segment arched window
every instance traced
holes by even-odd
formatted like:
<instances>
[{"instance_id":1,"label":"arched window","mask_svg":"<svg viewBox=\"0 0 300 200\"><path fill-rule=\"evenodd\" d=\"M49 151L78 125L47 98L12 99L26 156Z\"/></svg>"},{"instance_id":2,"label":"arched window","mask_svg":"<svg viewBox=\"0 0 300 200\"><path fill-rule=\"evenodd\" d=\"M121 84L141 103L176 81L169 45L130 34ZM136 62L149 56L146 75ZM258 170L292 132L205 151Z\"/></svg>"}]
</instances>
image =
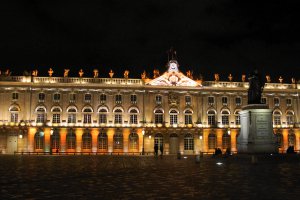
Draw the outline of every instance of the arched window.
<instances>
[{"instance_id":1,"label":"arched window","mask_svg":"<svg viewBox=\"0 0 300 200\"><path fill-rule=\"evenodd\" d=\"M159 149L162 144L163 146L163 135L159 133L157 133L154 138L154 145L158 145Z\"/></svg>"},{"instance_id":2,"label":"arched window","mask_svg":"<svg viewBox=\"0 0 300 200\"><path fill-rule=\"evenodd\" d=\"M225 149L229 148L230 150L231 144L231 139L229 134L228 133L224 133L222 136L222 148Z\"/></svg>"},{"instance_id":3,"label":"arched window","mask_svg":"<svg viewBox=\"0 0 300 200\"><path fill-rule=\"evenodd\" d=\"M225 110L221 111L221 113L222 125L229 125L229 111Z\"/></svg>"},{"instance_id":4,"label":"arched window","mask_svg":"<svg viewBox=\"0 0 300 200\"><path fill-rule=\"evenodd\" d=\"M192 115L194 113L190 110L186 110L184 111L184 115L185 123L186 125L194 123L192 121Z\"/></svg>"},{"instance_id":5,"label":"arched window","mask_svg":"<svg viewBox=\"0 0 300 200\"><path fill-rule=\"evenodd\" d=\"M288 146L295 146L296 142L295 138L295 134L293 133L289 133L288 136Z\"/></svg>"},{"instance_id":6,"label":"arched window","mask_svg":"<svg viewBox=\"0 0 300 200\"><path fill-rule=\"evenodd\" d=\"M134 151L138 150L138 134L135 132L131 132L129 136L129 149Z\"/></svg>"},{"instance_id":7,"label":"arched window","mask_svg":"<svg viewBox=\"0 0 300 200\"><path fill-rule=\"evenodd\" d=\"M46 108L44 107L37 107L36 112L37 114L36 123L44 123L46 119Z\"/></svg>"},{"instance_id":8,"label":"arched window","mask_svg":"<svg viewBox=\"0 0 300 200\"><path fill-rule=\"evenodd\" d=\"M161 109L157 109L154 111L155 119L155 124L162 124L163 122L163 115L164 111Z\"/></svg>"},{"instance_id":9,"label":"arched window","mask_svg":"<svg viewBox=\"0 0 300 200\"><path fill-rule=\"evenodd\" d=\"M91 118L93 110L92 108L88 107L87 107L83 109L83 123L86 124L91 124L92 122Z\"/></svg>"},{"instance_id":10,"label":"arched window","mask_svg":"<svg viewBox=\"0 0 300 200\"><path fill-rule=\"evenodd\" d=\"M129 114L130 112L130 124L138 124L138 112L137 108L132 108L134 109L130 109Z\"/></svg>"},{"instance_id":11,"label":"arched window","mask_svg":"<svg viewBox=\"0 0 300 200\"><path fill-rule=\"evenodd\" d=\"M53 112L52 117L52 123L60 123L61 119L60 118L61 114L59 113L63 111L62 110L60 107L53 107L51 110L52 114Z\"/></svg>"},{"instance_id":12,"label":"arched window","mask_svg":"<svg viewBox=\"0 0 300 200\"><path fill-rule=\"evenodd\" d=\"M106 132L102 131L98 134L98 150L105 151L107 150L108 146L108 138Z\"/></svg>"},{"instance_id":13,"label":"arched window","mask_svg":"<svg viewBox=\"0 0 300 200\"><path fill-rule=\"evenodd\" d=\"M115 109L114 114L115 119L114 117L114 123L117 124L122 124L122 117L123 111L120 109Z\"/></svg>"},{"instance_id":14,"label":"arched window","mask_svg":"<svg viewBox=\"0 0 300 200\"><path fill-rule=\"evenodd\" d=\"M75 150L76 148L76 135L72 129L69 129L69 133L68 131L66 138L67 142L67 149L71 150Z\"/></svg>"},{"instance_id":15,"label":"arched window","mask_svg":"<svg viewBox=\"0 0 300 200\"><path fill-rule=\"evenodd\" d=\"M51 148L54 149L59 149L60 147L60 135L58 129L54 129L52 134L51 137Z\"/></svg>"},{"instance_id":16,"label":"arched window","mask_svg":"<svg viewBox=\"0 0 300 200\"><path fill-rule=\"evenodd\" d=\"M216 147L216 135L212 133L211 132L208 136L208 148L211 149L215 149Z\"/></svg>"},{"instance_id":17,"label":"arched window","mask_svg":"<svg viewBox=\"0 0 300 200\"><path fill-rule=\"evenodd\" d=\"M92 138L91 133L87 131L88 132L85 132L82 136L82 149L85 150L90 150L92 146Z\"/></svg>"},{"instance_id":18,"label":"arched window","mask_svg":"<svg viewBox=\"0 0 300 200\"><path fill-rule=\"evenodd\" d=\"M118 132L114 134L113 138L114 142L113 141L113 146L115 150L123 150L123 134L120 132Z\"/></svg>"},{"instance_id":19,"label":"arched window","mask_svg":"<svg viewBox=\"0 0 300 200\"><path fill-rule=\"evenodd\" d=\"M240 110L236 110L234 114L235 116L235 123L236 125L240 125L240 115L239 114Z\"/></svg>"},{"instance_id":20,"label":"arched window","mask_svg":"<svg viewBox=\"0 0 300 200\"><path fill-rule=\"evenodd\" d=\"M288 125L293 125L294 123L294 112L290 111L287 111L286 116L286 120Z\"/></svg>"},{"instance_id":21,"label":"arched window","mask_svg":"<svg viewBox=\"0 0 300 200\"><path fill-rule=\"evenodd\" d=\"M19 120L19 116L20 108L16 106L13 106L9 109L11 117L11 122L17 123Z\"/></svg>"},{"instance_id":22,"label":"arched window","mask_svg":"<svg viewBox=\"0 0 300 200\"><path fill-rule=\"evenodd\" d=\"M281 125L281 112L277 110L273 112L273 121L274 125Z\"/></svg>"},{"instance_id":23,"label":"arched window","mask_svg":"<svg viewBox=\"0 0 300 200\"><path fill-rule=\"evenodd\" d=\"M170 117L170 125L177 124L178 124L178 113L180 112L176 111L178 110L172 109L169 111Z\"/></svg>"},{"instance_id":24,"label":"arched window","mask_svg":"<svg viewBox=\"0 0 300 200\"><path fill-rule=\"evenodd\" d=\"M107 122L107 117L108 109L104 107L103 107L98 110L99 114L99 123L102 124L106 124Z\"/></svg>"},{"instance_id":25,"label":"arched window","mask_svg":"<svg viewBox=\"0 0 300 200\"><path fill-rule=\"evenodd\" d=\"M214 126L216 124L215 121L216 123L215 119L216 111L212 110L210 110L207 112L208 118L208 125Z\"/></svg>"},{"instance_id":26,"label":"arched window","mask_svg":"<svg viewBox=\"0 0 300 200\"><path fill-rule=\"evenodd\" d=\"M39 150L43 150L44 148L44 133L43 131L40 131L36 132L34 137L35 143L35 149Z\"/></svg>"},{"instance_id":27,"label":"arched window","mask_svg":"<svg viewBox=\"0 0 300 200\"><path fill-rule=\"evenodd\" d=\"M76 123L76 118L77 108L75 107L71 107L67 109L68 115L68 123Z\"/></svg>"},{"instance_id":28,"label":"arched window","mask_svg":"<svg viewBox=\"0 0 300 200\"><path fill-rule=\"evenodd\" d=\"M184 138L184 150L194 150L194 139L192 134L189 133L185 135Z\"/></svg>"},{"instance_id":29,"label":"arched window","mask_svg":"<svg viewBox=\"0 0 300 200\"><path fill-rule=\"evenodd\" d=\"M282 132L281 134L280 132L276 134L278 148L282 148L283 146L283 137Z\"/></svg>"}]
</instances>

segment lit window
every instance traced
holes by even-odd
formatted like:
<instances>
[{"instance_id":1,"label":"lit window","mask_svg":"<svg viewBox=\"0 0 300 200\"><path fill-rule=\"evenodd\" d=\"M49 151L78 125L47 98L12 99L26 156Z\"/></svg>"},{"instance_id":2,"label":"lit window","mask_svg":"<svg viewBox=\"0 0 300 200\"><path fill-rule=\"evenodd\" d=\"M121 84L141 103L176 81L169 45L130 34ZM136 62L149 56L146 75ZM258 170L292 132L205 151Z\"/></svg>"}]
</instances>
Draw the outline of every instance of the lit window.
<instances>
[{"instance_id":1,"label":"lit window","mask_svg":"<svg viewBox=\"0 0 300 200\"><path fill-rule=\"evenodd\" d=\"M101 104L106 103L106 97L107 99L106 94L100 94L100 103L103 103Z\"/></svg>"},{"instance_id":2,"label":"lit window","mask_svg":"<svg viewBox=\"0 0 300 200\"><path fill-rule=\"evenodd\" d=\"M214 126L216 124L215 121L215 111L213 110L209 110L211 111L208 111L207 115L208 113L208 124L212 126Z\"/></svg>"},{"instance_id":3,"label":"lit window","mask_svg":"<svg viewBox=\"0 0 300 200\"><path fill-rule=\"evenodd\" d=\"M186 110L184 113L185 124L188 125L188 124L192 124L193 123L192 120L192 111L190 110Z\"/></svg>"},{"instance_id":4,"label":"lit window","mask_svg":"<svg viewBox=\"0 0 300 200\"><path fill-rule=\"evenodd\" d=\"M104 124L102 123L107 123L107 109L103 108L102 107L99 111L99 123L102 124L100 123Z\"/></svg>"},{"instance_id":5,"label":"lit window","mask_svg":"<svg viewBox=\"0 0 300 200\"><path fill-rule=\"evenodd\" d=\"M39 102L44 102L45 100L45 93L40 93L39 92L38 97Z\"/></svg>"},{"instance_id":6,"label":"lit window","mask_svg":"<svg viewBox=\"0 0 300 200\"><path fill-rule=\"evenodd\" d=\"M60 114L53 114L52 123L60 123Z\"/></svg>"},{"instance_id":7,"label":"lit window","mask_svg":"<svg viewBox=\"0 0 300 200\"><path fill-rule=\"evenodd\" d=\"M115 103L118 104L122 104L122 95L119 94L115 96Z\"/></svg>"},{"instance_id":8,"label":"lit window","mask_svg":"<svg viewBox=\"0 0 300 200\"><path fill-rule=\"evenodd\" d=\"M242 98L240 97L236 97L235 100L236 106L240 106L242 103Z\"/></svg>"},{"instance_id":9,"label":"lit window","mask_svg":"<svg viewBox=\"0 0 300 200\"><path fill-rule=\"evenodd\" d=\"M10 120L11 119L10 121L16 123L19 121L19 113L20 109L18 107L14 106L9 109L10 113L10 118L11 116Z\"/></svg>"},{"instance_id":10,"label":"lit window","mask_svg":"<svg viewBox=\"0 0 300 200\"><path fill-rule=\"evenodd\" d=\"M208 136L208 148L211 149L215 149L216 147L216 135L212 133L211 132Z\"/></svg>"},{"instance_id":11,"label":"lit window","mask_svg":"<svg viewBox=\"0 0 300 200\"><path fill-rule=\"evenodd\" d=\"M191 96L185 96L185 104L187 105L191 105Z\"/></svg>"},{"instance_id":12,"label":"lit window","mask_svg":"<svg viewBox=\"0 0 300 200\"><path fill-rule=\"evenodd\" d=\"M286 114L286 120L288 125L293 125L294 123L294 113L292 111L288 111Z\"/></svg>"},{"instance_id":13,"label":"lit window","mask_svg":"<svg viewBox=\"0 0 300 200\"><path fill-rule=\"evenodd\" d=\"M71 93L69 96L69 100L72 104L73 103L76 101L76 94L75 93Z\"/></svg>"},{"instance_id":14,"label":"lit window","mask_svg":"<svg viewBox=\"0 0 300 200\"><path fill-rule=\"evenodd\" d=\"M162 124L163 122L163 111L159 109L157 111L156 109L154 113L155 117L155 124Z\"/></svg>"},{"instance_id":15,"label":"lit window","mask_svg":"<svg viewBox=\"0 0 300 200\"><path fill-rule=\"evenodd\" d=\"M274 125L281 125L281 113L278 111L274 111L273 115L273 119Z\"/></svg>"},{"instance_id":16,"label":"lit window","mask_svg":"<svg viewBox=\"0 0 300 200\"><path fill-rule=\"evenodd\" d=\"M44 123L46 119L45 120L46 116L45 118L45 112L46 112L45 108L41 107L40 107L36 110L37 112L36 124L37 123Z\"/></svg>"},{"instance_id":17,"label":"lit window","mask_svg":"<svg viewBox=\"0 0 300 200\"><path fill-rule=\"evenodd\" d=\"M19 97L17 92L13 92L12 95L12 100L18 100L18 96Z\"/></svg>"},{"instance_id":18,"label":"lit window","mask_svg":"<svg viewBox=\"0 0 300 200\"><path fill-rule=\"evenodd\" d=\"M229 112L225 110L221 112L222 124L225 125L229 125Z\"/></svg>"},{"instance_id":19,"label":"lit window","mask_svg":"<svg viewBox=\"0 0 300 200\"><path fill-rule=\"evenodd\" d=\"M267 102L267 98L266 97L262 97L261 99L261 103L264 104L268 103Z\"/></svg>"},{"instance_id":20,"label":"lit window","mask_svg":"<svg viewBox=\"0 0 300 200\"><path fill-rule=\"evenodd\" d=\"M54 149L59 149L60 147L60 137L58 129L54 129L53 132L52 136L51 137L51 148Z\"/></svg>"},{"instance_id":21,"label":"lit window","mask_svg":"<svg viewBox=\"0 0 300 200\"><path fill-rule=\"evenodd\" d=\"M275 97L274 100L274 106L279 106L280 105L280 101L278 97Z\"/></svg>"},{"instance_id":22,"label":"lit window","mask_svg":"<svg viewBox=\"0 0 300 200\"><path fill-rule=\"evenodd\" d=\"M208 99L208 105L214 105L214 97L213 96L209 96Z\"/></svg>"},{"instance_id":23,"label":"lit window","mask_svg":"<svg viewBox=\"0 0 300 200\"><path fill-rule=\"evenodd\" d=\"M92 137L90 132L88 132L88 129L82 136L82 149L86 150L90 150L92 146Z\"/></svg>"},{"instance_id":24,"label":"lit window","mask_svg":"<svg viewBox=\"0 0 300 200\"><path fill-rule=\"evenodd\" d=\"M222 97L222 105L227 105L228 103L228 98L226 97Z\"/></svg>"},{"instance_id":25,"label":"lit window","mask_svg":"<svg viewBox=\"0 0 300 200\"><path fill-rule=\"evenodd\" d=\"M92 99L92 95L89 93L88 93L84 95L84 100L85 102L90 103Z\"/></svg>"},{"instance_id":26,"label":"lit window","mask_svg":"<svg viewBox=\"0 0 300 200\"><path fill-rule=\"evenodd\" d=\"M122 124L122 110L120 109L116 109L114 113L115 113L115 118L114 123L117 124Z\"/></svg>"},{"instance_id":27,"label":"lit window","mask_svg":"<svg viewBox=\"0 0 300 200\"><path fill-rule=\"evenodd\" d=\"M160 95L156 95L155 100L157 105L163 104L162 103L162 96Z\"/></svg>"},{"instance_id":28,"label":"lit window","mask_svg":"<svg viewBox=\"0 0 300 200\"><path fill-rule=\"evenodd\" d=\"M136 132L132 132L131 134L130 132L129 139L129 149L135 151L139 150L138 149L138 134Z\"/></svg>"},{"instance_id":29,"label":"lit window","mask_svg":"<svg viewBox=\"0 0 300 200\"><path fill-rule=\"evenodd\" d=\"M137 102L137 95L133 94L130 96L131 105L132 104L136 104Z\"/></svg>"},{"instance_id":30,"label":"lit window","mask_svg":"<svg viewBox=\"0 0 300 200\"><path fill-rule=\"evenodd\" d=\"M287 106L292 106L292 99L288 98L287 100L286 98L286 102Z\"/></svg>"},{"instance_id":31,"label":"lit window","mask_svg":"<svg viewBox=\"0 0 300 200\"><path fill-rule=\"evenodd\" d=\"M44 132L40 131L36 133L34 137L35 145L35 149L44 149Z\"/></svg>"},{"instance_id":32,"label":"lit window","mask_svg":"<svg viewBox=\"0 0 300 200\"><path fill-rule=\"evenodd\" d=\"M227 149L231 147L231 140L230 135L227 134L229 133L224 133L222 137L222 147L223 149Z\"/></svg>"},{"instance_id":33,"label":"lit window","mask_svg":"<svg viewBox=\"0 0 300 200\"><path fill-rule=\"evenodd\" d=\"M130 109L130 124L138 124L138 119L137 121L138 118L138 114L137 116L138 111L136 109L132 109L131 111Z\"/></svg>"},{"instance_id":34,"label":"lit window","mask_svg":"<svg viewBox=\"0 0 300 200\"><path fill-rule=\"evenodd\" d=\"M239 111L235 111L234 116L235 114L235 123L236 125L240 125L240 118Z\"/></svg>"},{"instance_id":35,"label":"lit window","mask_svg":"<svg viewBox=\"0 0 300 200\"><path fill-rule=\"evenodd\" d=\"M84 115L83 113L83 123L86 124L91 124L92 122L91 118L92 114L91 113L93 112L91 108L85 108L83 111Z\"/></svg>"},{"instance_id":36,"label":"lit window","mask_svg":"<svg viewBox=\"0 0 300 200\"><path fill-rule=\"evenodd\" d=\"M107 134L103 131L101 131L98 135L98 149L104 151L102 150L107 150L108 146L108 139Z\"/></svg>"},{"instance_id":37,"label":"lit window","mask_svg":"<svg viewBox=\"0 0 300 200\"><path fill-rule=\"evenodd\" d=\"M59 93L55 93L54 95L53 93L53 101L55 102L59 102L60 100L60 94Z\"/></svg>"},{"instance_id":38,"label":"lit window","mask_svg":"<svg viewBox=\"0 0 300 200\"><path fill-rule=\"evenodd\" d=\"M71 128L67 134L66 138L67 142L66 140L67 144L67 149L70 149L75 150L76 148L76 135L72 129Z\"/></svg>"},{"instance_id":39,"label":"lit window","mask_svg":"<svg viewBox=\"0 0 300 200\"><path fill-rule=\"evenodd\" d=\"M184 137L184 150L194 150L194 139L192 135L193 134L186 134Z\"/></svg>"},{"instance_id":40,"label":"lit window","mask_svg":"<svg viewBox=\"0 0 300 200\"><path fill-rule=\"evenodd\" d=\"M68 123L76 123L76 114L77 110L75 108L71 108L69 109L68 110Z\"/></svg>"},{"instance_id":41,"label":"lit window","mask_svg":"<svg viewBox=\"0 0 300 200\"><path fill-rule=\"evenodd\" d=\"M177 124L178 124L178 111L177 111L173 109L171 110L170 111L170 125Z\"/></svg>"},{"instance_id":42,"label":"lit window","mask_svg":"<svg viewBox=\"0 0 300 200\"><path fill-rule=\"evenodd\" d=\"M122 150L123 148L123 134L120 132L116 133L115 133L113 137L113 146L115 150Z\"/></svg>"}]
</instances>

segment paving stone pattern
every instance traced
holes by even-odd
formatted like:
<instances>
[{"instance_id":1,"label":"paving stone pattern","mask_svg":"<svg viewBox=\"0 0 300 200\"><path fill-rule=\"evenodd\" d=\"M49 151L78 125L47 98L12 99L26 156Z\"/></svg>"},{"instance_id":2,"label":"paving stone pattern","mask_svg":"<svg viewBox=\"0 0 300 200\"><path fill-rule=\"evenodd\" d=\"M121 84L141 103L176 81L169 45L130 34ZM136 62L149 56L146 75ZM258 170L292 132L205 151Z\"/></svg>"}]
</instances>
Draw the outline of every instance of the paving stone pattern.
<instances>
[{"instance_id":1,"label":"paving stone pattern","mask_svg":"<svg viewBox=\"0 0 300 200\"><path fill-rule=\"evenodd\" d=\"M191 156L178 160L176 156L166 156L162 158L150 156L0 156L0 200L14 199L93 199L217 199L300 199L300 159L299 155L258 156L258 164L251 164L251 157L246 155L239 155L226 158L208 156L201 159L200 163L195 163L195 156ZM222 162L222 165L217 165L216 162Z\"/></svg>"}]
</instances>

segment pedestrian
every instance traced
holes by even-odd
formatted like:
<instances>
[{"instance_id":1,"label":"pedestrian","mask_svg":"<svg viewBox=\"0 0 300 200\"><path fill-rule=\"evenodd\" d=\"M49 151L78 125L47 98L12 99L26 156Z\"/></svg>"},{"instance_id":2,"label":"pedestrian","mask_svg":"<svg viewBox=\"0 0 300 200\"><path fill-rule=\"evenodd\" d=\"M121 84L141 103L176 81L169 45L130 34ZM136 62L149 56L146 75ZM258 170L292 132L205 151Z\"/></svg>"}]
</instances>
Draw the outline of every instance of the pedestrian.
<instances>
[{"instance_id":1,"label":"pedestrian","mask_svg":"<svg viewBox=\"0 0 300 200\"><path fill-rule=\"evenodd\" d=\"M155 156L158 156L158 144L155 144L154 146L154 150Z\"/></svg>"},{"instance_id":2,"label":"pedestrian","mask_svg":"<svg viewBox=\"0 0 300 200\"><path fill-rule=\"evenodd\" d=\"M163 155L163 144L160 144L161 158Z\"/></svg>"}]
</instances>

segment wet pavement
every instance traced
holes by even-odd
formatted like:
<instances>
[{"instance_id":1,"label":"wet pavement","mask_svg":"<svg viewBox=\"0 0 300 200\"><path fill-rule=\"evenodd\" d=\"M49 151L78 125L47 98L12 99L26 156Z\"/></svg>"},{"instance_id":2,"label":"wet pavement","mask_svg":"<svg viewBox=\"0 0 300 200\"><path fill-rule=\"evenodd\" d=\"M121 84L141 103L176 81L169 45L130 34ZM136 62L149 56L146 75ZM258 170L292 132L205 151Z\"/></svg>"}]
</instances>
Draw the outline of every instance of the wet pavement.
<instances>
[{"instance_id":1,"label":"wet pavement","mask_svg":"<svg viewBox=\"0 0 300 200\"><path fill-rule=\"evenodd\" d=\"M296 199L300 198L300 155L284 155L272 156L268 155L258 156L258 164L251 164L251 156L241 155L226 158L222 157L215 158L208 156L201 158L200 164L195 162L195 156L190 156L179 160L174 156L165 156L161 159L150 156L0 156L0 199L98 199ZM217 162L223 163L218 166Z\"/></svg>"}]
</instances>

